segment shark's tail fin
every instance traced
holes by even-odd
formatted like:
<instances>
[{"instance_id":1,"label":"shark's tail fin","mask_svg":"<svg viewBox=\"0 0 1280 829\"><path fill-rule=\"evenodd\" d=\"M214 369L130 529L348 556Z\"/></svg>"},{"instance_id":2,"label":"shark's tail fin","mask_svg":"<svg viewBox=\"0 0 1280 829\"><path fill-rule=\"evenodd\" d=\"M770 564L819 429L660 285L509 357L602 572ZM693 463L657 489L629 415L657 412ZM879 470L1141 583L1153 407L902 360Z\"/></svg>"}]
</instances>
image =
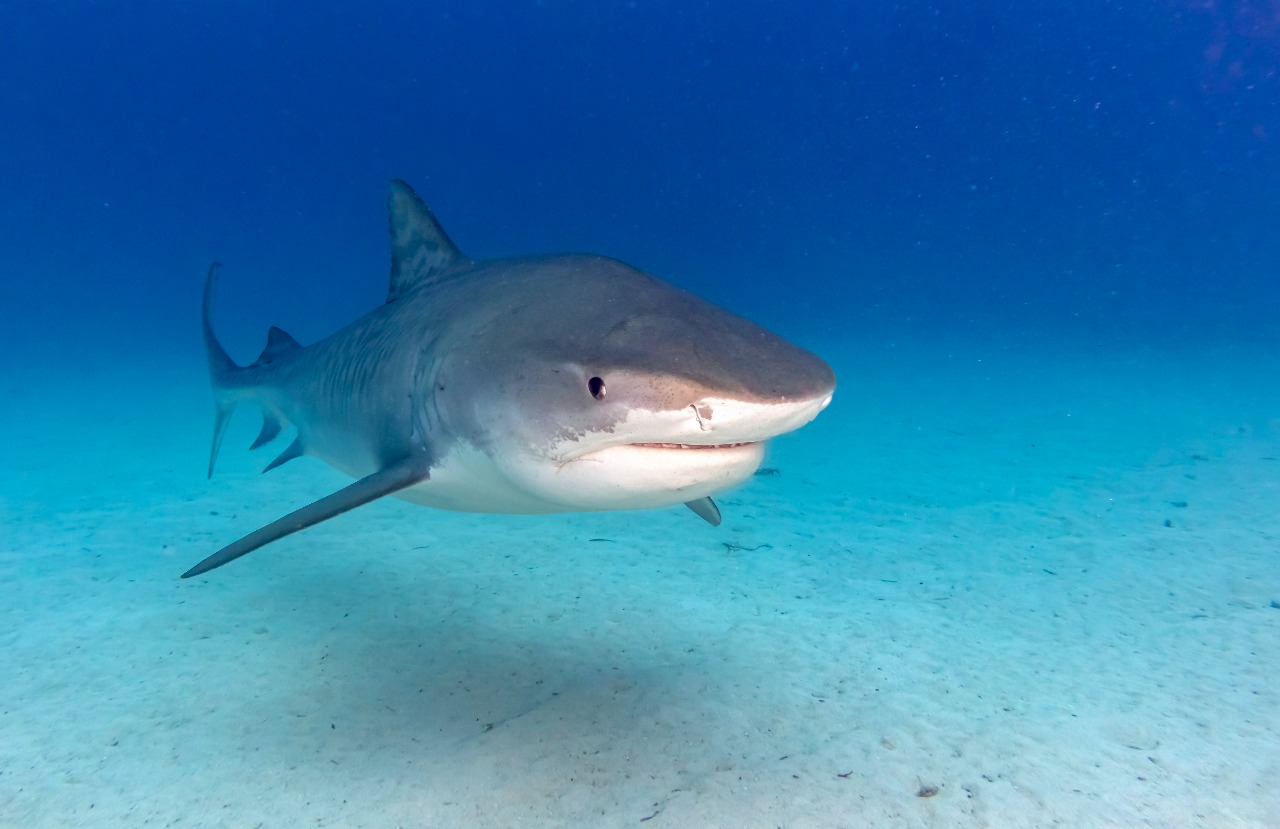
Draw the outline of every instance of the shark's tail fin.
<instances>
[{"instance_id":1,"label":"shark's tail fin","mask_svg":"<svg viewBox=\"0 0 1280 829\"><path fill-rule=\"evenodd\" d=\"M211 265L207 275L203 297L202 321L203 335L215 399L215 419L213 439L207 475L212 476L215 462L224 436L225 428L236 405L237 399L230 394L231 376L242 370L231 358L219 342L213 330L211 322L212 307L217 281L217 273L221 265L215 262Z\"/></svg>"}]
</instances>

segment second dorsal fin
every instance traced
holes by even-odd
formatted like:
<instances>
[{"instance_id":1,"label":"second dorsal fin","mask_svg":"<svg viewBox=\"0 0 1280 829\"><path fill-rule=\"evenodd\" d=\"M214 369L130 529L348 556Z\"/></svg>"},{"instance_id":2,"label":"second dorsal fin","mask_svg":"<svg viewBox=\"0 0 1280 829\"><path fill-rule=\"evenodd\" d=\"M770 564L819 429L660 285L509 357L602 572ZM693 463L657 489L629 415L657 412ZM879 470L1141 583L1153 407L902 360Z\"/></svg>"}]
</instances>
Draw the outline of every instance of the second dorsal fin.
<instances>
[{"instance_id":1,"label":"second dorsal fin","mask_svg":"<svg viewBox=\"0 0 1280 829\"><path fill-rule=\"evenodd\" d=\"M254 365L259 366L269 365L281 355L302 347L291 335L277 327L273 326L269 329L267 343Z\"/></svg>"}]
</instances>

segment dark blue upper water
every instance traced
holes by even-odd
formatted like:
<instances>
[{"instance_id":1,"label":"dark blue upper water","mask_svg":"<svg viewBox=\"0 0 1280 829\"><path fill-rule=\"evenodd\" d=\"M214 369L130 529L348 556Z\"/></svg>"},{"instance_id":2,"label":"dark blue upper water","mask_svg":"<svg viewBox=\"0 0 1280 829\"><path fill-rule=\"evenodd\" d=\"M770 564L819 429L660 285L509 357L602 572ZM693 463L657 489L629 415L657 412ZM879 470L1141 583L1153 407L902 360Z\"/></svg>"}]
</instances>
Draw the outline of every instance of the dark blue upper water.
<instances>
[{"instance_id":1,"label":"dark blue upper water","mask_svg":"<svg viewBox=\"0 0 1280 829\"><path fill-rule=\"evenodd\" d=\"M964 4L805 2L414 2L372 4L308 2L73 2L0 5L0 277L4 285L0 345L74 352L105 337L109 350L197 350L196 309L202 272L213 258L226 262L228 339L247 358L272 321L313 340L380 301L386 269L383 204L387 179L403 177L430 203L460 247L474 257L583 249L615 255L777 327L813 347L851 327L893 326L1154 342L1275 337L1280 313L1280 4L1274 0Z\"/></svg>"}]
</instances>

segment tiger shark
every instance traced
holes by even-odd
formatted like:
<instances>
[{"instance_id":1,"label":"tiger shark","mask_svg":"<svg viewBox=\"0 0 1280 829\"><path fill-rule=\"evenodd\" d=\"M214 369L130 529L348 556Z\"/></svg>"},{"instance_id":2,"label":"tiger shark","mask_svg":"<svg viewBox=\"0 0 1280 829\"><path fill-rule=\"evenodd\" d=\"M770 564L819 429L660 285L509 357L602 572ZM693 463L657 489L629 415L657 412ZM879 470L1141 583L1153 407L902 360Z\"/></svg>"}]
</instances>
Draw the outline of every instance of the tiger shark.
<instances>
[{"instance_id":1,"label":"tiger shark","mask_svg":"<svg viewBox=\"0 0 1280 829\"><path fill-rule=\"evenodd\" d=\"M326 338L305 347L275 326L260 357L249 366L237 366L212 331L212 312L219 265L210 266L204 287L202 325L215 400L215 429L207 474L211 476L230 415L241 401L260 406L264 422L252 449L264 446L290 426L296 437L263 471L305 455L320 458L356 481L233 542L184 572L183 579L205 573L272 542L387 495L446 510L522 514L661 508L683 503L714 526L721 522L713 496L746 481L762 462L765 442L810 422L833 398L835 374L823 360L746 319L612 258L581 253L475 261L462 254L410 186L396 179L390 187L391 277L387 303Z\"/></svg>"}]
</instances>

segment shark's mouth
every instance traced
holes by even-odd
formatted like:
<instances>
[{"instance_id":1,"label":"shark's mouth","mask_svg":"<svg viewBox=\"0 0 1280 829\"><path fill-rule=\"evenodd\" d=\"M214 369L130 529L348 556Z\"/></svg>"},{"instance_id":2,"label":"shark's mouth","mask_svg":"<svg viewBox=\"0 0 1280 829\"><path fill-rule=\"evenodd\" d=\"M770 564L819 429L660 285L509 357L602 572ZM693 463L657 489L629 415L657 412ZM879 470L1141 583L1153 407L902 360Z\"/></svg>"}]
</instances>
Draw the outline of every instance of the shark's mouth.
<instances>
[{"instance_id":1,"label":"shark's mouth","mask_svg":"<svg viewBox=\"0 0 1280 829\"><path fill-rule=\"evenodd\" d=\"M536 483L553 492L559 503L575 505L581 509L619 508L622 504L664 506L698 500L733 487L747 480L759 466L764 454L764 441L740 441L717 443L651 441L608 445L556 462L550 470L543 464L529 465L538 476ZM696 439L698 434L668 436ZM657 437L651 434L634 437Z\"/></svg>"},{"instance_id":2,"label":"shark's mouth","mask_svg":"<svg viewBox=\"0 0 1280 829\"><path fill-rule=\"evenodd\" d=\"M744 442L721 444L703 444L669 443L641 443L627 444L635 447L665 449L673 449L708 450L737 448L751 445L756 442Z\"/></svg>"}]
</instances>

